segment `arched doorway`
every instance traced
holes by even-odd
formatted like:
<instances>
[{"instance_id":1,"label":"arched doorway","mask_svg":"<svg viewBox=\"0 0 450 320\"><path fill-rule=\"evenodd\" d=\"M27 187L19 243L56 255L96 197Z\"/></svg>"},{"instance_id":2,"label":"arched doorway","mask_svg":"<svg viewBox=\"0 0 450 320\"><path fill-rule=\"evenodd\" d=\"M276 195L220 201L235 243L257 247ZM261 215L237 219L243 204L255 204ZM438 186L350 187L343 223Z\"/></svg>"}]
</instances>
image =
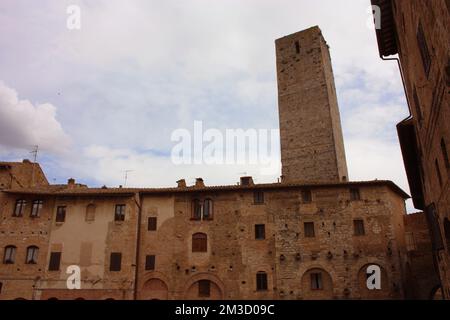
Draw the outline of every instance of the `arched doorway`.
<instances>
[{"instance_id":1,"label":"arched doorway","mask_svg":"<svg viewBox=\"0 0 450 320\"><path fill-rule=\"evenodd\" d=\"M329 273L323 269L319 268L313 268L306 271L303 275L301 280L302 288L302 294L304 299L320 300L325 299L333 299L333 282L331 277Z\"/></svg>"},{"instance_id":2,"label":"arched doorway","mask_svg":"<svg viewBox=\"0 0 450 320\"><path fill-rule=\"evenodd\" d=\"M147 280L144 285L141 294L141 299L146 300L167 300L168 298L168 287L166 283L162 280L157 278L154 278Z\"/></svg>"},{"instance_id":3,"label":"arched doorway","mask_svg":"<svg viewBox=\"0 0 450 320\"><path fill-rule=\"evenodd\" d=\"M222 300L225 296L223 283L214 275L207 273L204 273L193 276L187 284L185 291L185 300Z\"/></svg>"}]
</instances>

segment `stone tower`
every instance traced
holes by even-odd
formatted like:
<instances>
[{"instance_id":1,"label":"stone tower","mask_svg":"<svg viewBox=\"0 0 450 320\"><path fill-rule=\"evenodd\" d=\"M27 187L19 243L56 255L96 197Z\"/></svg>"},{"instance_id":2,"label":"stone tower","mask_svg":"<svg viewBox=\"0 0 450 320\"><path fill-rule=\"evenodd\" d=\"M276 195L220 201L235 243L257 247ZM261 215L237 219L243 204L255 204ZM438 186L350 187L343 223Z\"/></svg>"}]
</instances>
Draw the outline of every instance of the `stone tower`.
<instances>
[{"instance_id":1,"label":"stone tower","mask_svg":"<svg viewBox=\"0 0 450 320\"><path fill-rule=\"evenodd\" d=\"M332 182L347 181L348 177L342 131L329 49L318 26L311 28L276 40L276 50L278 83L282 170L283 182L298 182L302 183L317 182Z\"/></svg>"}]
</instances>

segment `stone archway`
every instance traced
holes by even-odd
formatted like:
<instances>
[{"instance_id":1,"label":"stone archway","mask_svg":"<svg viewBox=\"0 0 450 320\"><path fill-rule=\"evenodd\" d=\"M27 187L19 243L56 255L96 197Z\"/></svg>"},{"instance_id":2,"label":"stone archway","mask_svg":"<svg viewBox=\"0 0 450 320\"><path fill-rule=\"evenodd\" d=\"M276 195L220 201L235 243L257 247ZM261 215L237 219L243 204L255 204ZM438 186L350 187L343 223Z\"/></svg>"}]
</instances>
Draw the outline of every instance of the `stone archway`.
<instances>
[{"instance_id":1,"label":"stone archway","mask_svg":"<svg viewBox=\"0 0 450 320\"><path fill-rule=\"evenodd\" d=\"M145 282L142 289L140 293L140 299L145 300L168 300L168 287L166 283L162 280L158 278L151 278Z\"/></svg>"},{"instance_id":2,"label":"stone archway","mask_svg":"<svg viewBox=\"0 0 450 320\"><path fill-rule=\"evenodd\" d=\"M360 294L360 299L371 300L380 300L388 298L391 296L391 291L388 277L385 269L378 264L373 263L371 264L367 264L360 268L358 275L358 286ZM367 268L372 265L379 266L381 273L381 290L370 290L367 285L368 276L367 272Z\"/></svg>"},{"instance_id":3,"label":"stone archway","mask_svg":"<svg viewBox=\"0 0 450 320\"><path fill-rule=\"evenodd\" d=\"M306 271L303 275L301 279L302 293L304 299L319 300L333 299L333 282L331 276L328 272L321 268L311 268Z\"/></svg>"},{"instance_id":4,"label":"stone archway","mask_svg":"<svg viewBox=\"0 0 450 320\"><path fill-rule=\"evenodd\" d=\"M214 275L205 273L203 274L199 274L191 278L187 285L185 290L185 294L184 298L187 300L220 300L224 299L224 288L222 282Z\"/></svg>"}]
</instances>

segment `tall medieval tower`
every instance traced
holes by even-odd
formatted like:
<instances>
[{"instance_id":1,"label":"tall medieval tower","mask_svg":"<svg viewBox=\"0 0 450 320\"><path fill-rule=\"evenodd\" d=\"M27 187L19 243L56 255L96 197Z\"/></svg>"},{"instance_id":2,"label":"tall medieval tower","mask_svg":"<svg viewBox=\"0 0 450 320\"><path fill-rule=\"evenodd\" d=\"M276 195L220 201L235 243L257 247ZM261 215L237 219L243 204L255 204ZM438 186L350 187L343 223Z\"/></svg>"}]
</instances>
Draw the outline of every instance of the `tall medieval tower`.
<instances>
[{"instance_id":1,"label":"tall medieval tower","mask_svg":"<svg viewBox=\"0 0 450 320\"><path fill-rule=\"evenodd\" d=\"M320 29L317 26L276 40L276 48L281 146L281 153L283 182L298 182L302 183L317 182L332 182L347 181L348 177L342 131L329 49Z\"/></svg>"}]
</instances>

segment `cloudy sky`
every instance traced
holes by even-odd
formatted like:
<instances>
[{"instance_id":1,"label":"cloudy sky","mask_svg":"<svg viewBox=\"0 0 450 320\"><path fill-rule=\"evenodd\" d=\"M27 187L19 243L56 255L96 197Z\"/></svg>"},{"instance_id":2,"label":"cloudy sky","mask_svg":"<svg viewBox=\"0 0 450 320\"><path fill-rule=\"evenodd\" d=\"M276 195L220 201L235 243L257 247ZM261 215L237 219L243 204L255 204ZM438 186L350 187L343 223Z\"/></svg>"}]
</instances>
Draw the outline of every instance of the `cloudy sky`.
<instances>
[{"instance_id":1,"label":"cloudy sky","mask_svg":"<svg viewBox=\"0 0 450 320\"><path fill-rule=\"evenodd\" d=\"M124 170L130 170L127 186L173 186L178 179L186 177L188 184L201 175L207 184L234 184L243 173L254 176L257 182L274 182L280 174L263 175L257 166L215 165L173 165L170 155L175 143L171 140L171 133L178 128L193 129L194 120L202 121L204 128L278 129L277 98L274 39L318 24L331 48L350 176L351 180L390 179L409 192L394 125L408 115L398 70L395 63L381 61L378 55L374 30L368 27L370 0L297 0L293 1L237 0L205 1L93 0L87 1L43 0L30 2L26 0L1 0L0 5L0 136L0 160L18 160L31 157L30 152L34 145L40 145L38 159L51 182L64 183L69 176L92 186L124 184ZM66 27L68 6L74 4L81 8L81 30L70 30Z\"/></svg>"}]
</instances>

